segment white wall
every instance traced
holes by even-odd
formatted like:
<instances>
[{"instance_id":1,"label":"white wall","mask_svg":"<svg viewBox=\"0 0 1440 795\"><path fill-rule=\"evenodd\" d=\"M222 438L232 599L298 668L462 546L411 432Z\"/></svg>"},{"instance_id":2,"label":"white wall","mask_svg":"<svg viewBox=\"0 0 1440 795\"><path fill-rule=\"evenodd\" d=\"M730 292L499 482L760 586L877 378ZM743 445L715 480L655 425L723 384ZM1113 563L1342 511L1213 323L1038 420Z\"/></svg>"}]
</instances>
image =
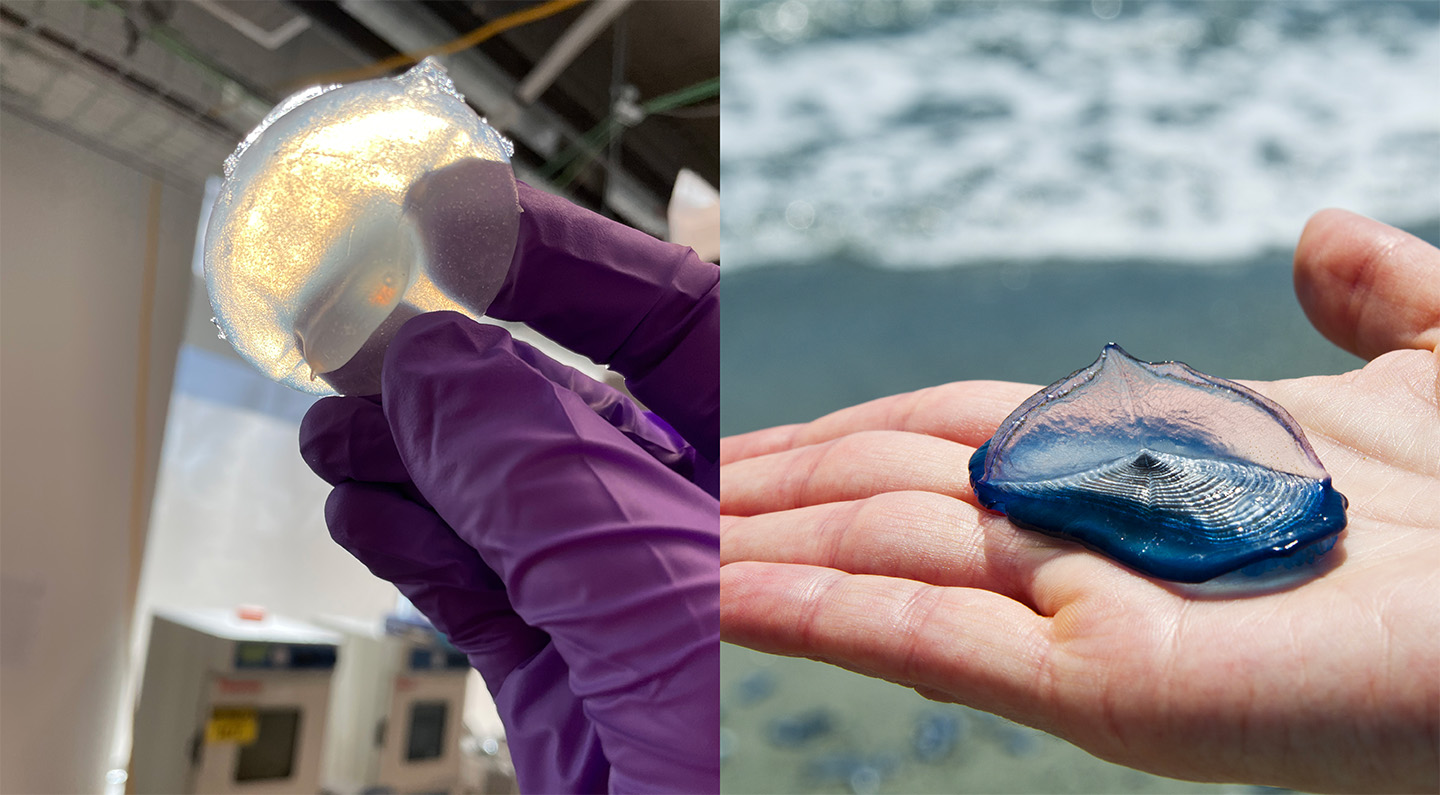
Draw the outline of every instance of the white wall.
<instances>
[{"instance_id":1,"label":"white wall","mask_svg":"<svg viewBox=\"0 0 1440 795\"><path fill-rule=\"evenodd\" d=\"M328 614L376 620L395 607L397 591L377 578L329 538L322 512L330 487L310 471L298 453L298 419L195 396L180 387L171 402L136 615L148 617L154 608L263 606L272 613L306 621ZM290 396L304 397L265 380L237 360L219 365L232 367L265 386ZM149 636L147 623L136 625L135 650L142 654ZM189 348L183 358L190 360L207 355ZM214 361L205 374L214 376Z\"/></svg>"},{"instance_id":2,"label":"white wall","mask_svg":"<svg viewBox=\"0 0 1440 795\"><path fill-rule=\"evenodd\" d=\"M185 312L199 191L164 185L155 211L158 231L148 372L140 373L142 299L153 179L10 114L0 114L0 477L0 779L0 792L99 792L108 760L115 702L122 685L132 566L132 509L139 506L139 528L145 528L174 361ZM143 386L146 393L141 440L137 450L137 400ZM141 475L139 493L133 496L132 477Z\"/></svg>"},{"instance_id":3,"label":"white wall","mask_svg":"<svg viewBox=\"0 0 1440 795\"><path fill-rule=\"evenodd\" d=\"M140 321L153 181L149 177L8 113L0 117L0 507L0 793L102 792L105 772L127 759L131 712L153 607L225 607L252 602L294 619L333 613L374 620L393 607L396 593L331 541L322 520L327 487L298 456L298 421L310 399L267 381L215 338L203 286L190 270L202 186L162 186L157 213L158 244L142 450L136 446ZM470 724L487 734L500 731L484 688L479 686ZM138 501L132 499L132 474L143 476ZM138 533L132 537L132 506L139 504Z\"/></svg>"},{"instance_id":4,"label":"white wall","mask_svg":"<svg viewBox=\"0 0 1440 795\"><path fill-rule=\"evenodd\" d=\"M395 607L397 593L332 541L325 527L322 508L331 488L308 468L299 454L297 419L205 399L178 389L172 400L159 473L139 601L141 615L156 607L234 607L239 604L262 605L272 612L303 620L329 614L377 619ZM301 396L265 381L275 390ZM187 349L186 358L192 360L198 353ZM236 360L235 369L249 369Z\"/></svg>"}]
</instances>

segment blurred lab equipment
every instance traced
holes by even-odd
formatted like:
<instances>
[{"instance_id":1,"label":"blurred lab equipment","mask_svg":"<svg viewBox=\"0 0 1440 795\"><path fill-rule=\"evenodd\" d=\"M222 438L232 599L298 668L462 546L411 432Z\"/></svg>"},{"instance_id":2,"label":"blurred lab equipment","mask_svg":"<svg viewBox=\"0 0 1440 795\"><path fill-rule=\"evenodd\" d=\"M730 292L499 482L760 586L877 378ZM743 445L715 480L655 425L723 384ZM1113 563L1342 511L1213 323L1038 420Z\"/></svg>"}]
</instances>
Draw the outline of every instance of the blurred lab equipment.
<instances>
[{"instance_id":1,"label":"blurred lab equipment","mask_svg":"<svg viewBox=\"0 0 1440 795\"><path fill-rule=\"evenodd\" d=\"M469 735L461 742L461 784L458 795L519 795L519 788L515 770L507 742L503 736L483 736Z\"/></svg>"},{"instance_id":2,"label":"blurred lab equipment","mask_svg":"<svg viewBox=\"0 0 1440 795\"><path fill-rule=\"evenodd\" d=\"M390 619L380 623L345 617L326 617L319 622L343 636L330 705L322 778L326 791L340 795L357 795L362 792L455 793L460 783L463 717L470 664L467 658L432 628Z\"/></svg>"},{"instance_id":3,"label":"blurred lab equipment","mask_svg":"<svg viewBox=\"0 0 1440 795\"><path fill-rule=\"evenodd\" d=\"M148 655L135 715L129 791L136 793L240 793L255 794L317 792L320 788L320 771L327 709L341 636L304 622L268 615L258 608L157 611L153 616Z\"/></svg>"}]
</instances>

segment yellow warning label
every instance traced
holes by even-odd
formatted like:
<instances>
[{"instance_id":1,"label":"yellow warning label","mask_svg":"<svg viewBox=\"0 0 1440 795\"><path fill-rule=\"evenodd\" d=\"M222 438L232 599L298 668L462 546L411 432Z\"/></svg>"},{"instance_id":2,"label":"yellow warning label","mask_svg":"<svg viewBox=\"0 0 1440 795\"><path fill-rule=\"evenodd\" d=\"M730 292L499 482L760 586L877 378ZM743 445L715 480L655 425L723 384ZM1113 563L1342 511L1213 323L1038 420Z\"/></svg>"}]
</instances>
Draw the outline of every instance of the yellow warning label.
<instances>
[{"instance_id":1,"label":"yellow warning label","mask_svg":"<svg viewBox=\"0 0 1440 795\"><path fill-rule=\"evenodd\" d=\"M258 733L258 719L256 710L252 708L215 707L206 727L205 737L208 744L225 743L235 743L241 745L248 745L256 741Z\"/></svg>"}]
</instances>

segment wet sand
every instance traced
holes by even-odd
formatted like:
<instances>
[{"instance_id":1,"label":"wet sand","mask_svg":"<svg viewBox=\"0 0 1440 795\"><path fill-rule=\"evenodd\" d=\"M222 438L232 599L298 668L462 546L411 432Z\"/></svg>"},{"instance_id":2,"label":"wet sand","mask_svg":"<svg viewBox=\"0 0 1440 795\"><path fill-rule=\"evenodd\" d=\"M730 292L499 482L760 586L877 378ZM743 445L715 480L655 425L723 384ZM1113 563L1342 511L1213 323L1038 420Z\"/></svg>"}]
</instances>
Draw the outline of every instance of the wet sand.
<instances>
[{"instance_id":1,"label":"wet sand","mask_svg":"<svg viewBox=\"0 0 1440 795\"><path fill-rule=\"evenodd\" d=\"M1281 793L1288 791L1239 785L1208 785L1157 777L1099 760L1067 742L974 710L928 701L909 689L811 661L770 656L726 644L722 647L721 720L729 752L722 764L722 791L729 793L1194 793L1222 794ZM949 743L916 743L918 728L942 715L951 717L958 731ZM804 736L780 731L787 726L812 724L819 710L829 728L792 745L776 742ZM768 681L769 695L760 695L757 683Z\"/></svg>"}]
</instances>

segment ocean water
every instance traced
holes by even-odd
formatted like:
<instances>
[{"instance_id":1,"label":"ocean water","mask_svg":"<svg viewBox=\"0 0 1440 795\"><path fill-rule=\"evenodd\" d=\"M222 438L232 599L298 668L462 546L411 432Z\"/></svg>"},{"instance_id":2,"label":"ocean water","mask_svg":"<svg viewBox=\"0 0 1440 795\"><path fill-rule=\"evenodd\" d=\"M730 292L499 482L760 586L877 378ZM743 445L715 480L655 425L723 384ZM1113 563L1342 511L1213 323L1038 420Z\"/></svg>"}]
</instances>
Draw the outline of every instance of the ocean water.
<instances>
[{"instance_id":1,"label":"ocean water","mask_svg":"<svg viewBox=\"0 0 1440 795\"><path fill-rule=\"evenodd\" d=\"M1179 360L1223 377L1263 379L1341 372L1361 363L1315 333L1294 298L1290 272L1293 247L1308 216L1327 206L1346 207L1440 243L1440 2L1118 2L945 2L941 0L731 0L722 4L723 430L728 433L808 419L859 401L954 380L988 377L1045 384L1090 362L1106 342L1118 342L1141 358Z\"/></svg>"},{"instance_id":2,"label":"ocean water","mask_svg":"<svg viewBox=\"0 0 1440 795\"><path fill-rule=\"evenodd\" d=\"M1307 217L1325 206L1344 206L1440 243L1440 2L943 2L939 0L722 1L722 430L727 434L809 419L868 399L972 377L1046 384L1092 362L1107 341L1149 360L1174 359L1226 378L1271 379L1347 371L1363 363L1314 332L1292 293L1292 250ZM807 660L778 658L727 645L722 651L723 790L733 792L1261 792L1260 787L1198 785L1161 779L1097 761L1065 742L1030 735L982 715L931 704L910 690ZM774 742L791 725L818 726L796 742Z\"/></svg>"},{"instance_id":3,"label":"ocean water","mask_svg":"<svg viewBox=\"0 0 1440 795\"><path fill-rule=\"evenodd\" d=\"M1407 228L1434 228L1440 213L1440 2L1418 2L1121 2L943 2L939 0L731 0L722 4L722 96L723 266L729 271L770 264L819 263L838 256L892 269L941 268L1005 260L1129 258L1203 264L1240 260L1292 245L1305 219L1318 208L1338 205Z\"/></svg>"}]
</instances>

